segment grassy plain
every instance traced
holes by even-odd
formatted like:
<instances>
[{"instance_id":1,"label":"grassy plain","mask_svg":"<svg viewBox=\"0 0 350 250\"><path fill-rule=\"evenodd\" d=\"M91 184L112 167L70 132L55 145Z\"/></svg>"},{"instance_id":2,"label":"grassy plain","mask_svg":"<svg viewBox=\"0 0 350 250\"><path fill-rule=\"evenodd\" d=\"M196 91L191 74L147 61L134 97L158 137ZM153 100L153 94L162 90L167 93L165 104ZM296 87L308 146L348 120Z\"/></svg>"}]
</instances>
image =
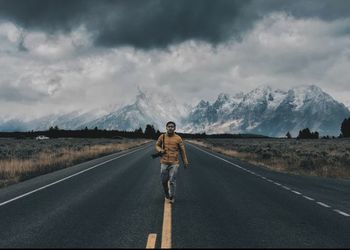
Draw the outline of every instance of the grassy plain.
<instances>
[{"instance_id":1,"label":"grassy plain","mask_svg":"<svg viewBox=\"0 0 350 250\"><path fill-rule=\"evenodd\" d=\"M277 171L295 174L318 176L338 178L350 179L350 139L319 139L309 140L305 139L301 140L293 139L268 139L264 138L254 139L211 139L187 140L190 142L200 145L217 152L230 156Z\"/></svg>"},{"instance_id":2,"label":"grassy plain","mask_svg":"<svg viewBox=\"0 0 350 250\"><path fill-rule=\"evenodd\" d=\"M115 139L61 138L44 140L26 139L22 139L0 138L0 187L6 186L35 176L71 166L92 159L105 155L121 151L141 145L150 141L145 139Z\"/></svg>"}]
</instances>

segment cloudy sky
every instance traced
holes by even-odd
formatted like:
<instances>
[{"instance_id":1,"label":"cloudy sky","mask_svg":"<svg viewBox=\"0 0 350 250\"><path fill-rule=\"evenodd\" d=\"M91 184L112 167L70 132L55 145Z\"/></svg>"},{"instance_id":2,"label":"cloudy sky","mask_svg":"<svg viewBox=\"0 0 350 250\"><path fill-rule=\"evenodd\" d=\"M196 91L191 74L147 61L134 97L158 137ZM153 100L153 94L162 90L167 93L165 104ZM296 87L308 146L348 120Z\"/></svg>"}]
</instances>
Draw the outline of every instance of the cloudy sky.
<instances>
[{"instance_id":1,"label":"cloudy sky","mask_svg":"<svg viewBox=\"0 0 350 250\"><path fill-rule=\"evenodd\" d=\"M230 94L249 91L259 86L264 85L286 90L295 86L313 84L318 86L345 105L350 107L350 0L332 0L303 1L291 0L222 1L166 0L133 1L73 0L67 1L49 0L0 0L0 118L19 117L25 118L38 117L49 113L66 112L79 109L87 110L112 105L124 105L132 102L139 90L155 91L174 96L180 103L195 104L201 99L212 101L222 92Z\"/></svg>"}]
</instances>

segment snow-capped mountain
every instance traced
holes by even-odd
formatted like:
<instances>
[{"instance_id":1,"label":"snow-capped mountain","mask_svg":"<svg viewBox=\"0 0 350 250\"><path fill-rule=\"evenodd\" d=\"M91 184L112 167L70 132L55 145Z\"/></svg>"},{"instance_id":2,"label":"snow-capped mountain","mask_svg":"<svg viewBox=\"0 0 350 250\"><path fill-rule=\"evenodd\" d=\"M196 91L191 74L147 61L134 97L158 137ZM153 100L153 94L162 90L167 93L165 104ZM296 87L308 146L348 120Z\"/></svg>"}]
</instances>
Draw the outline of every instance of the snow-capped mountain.
<instances>
[{"instance_id":1,"label":"snow-capped mountain","mask_svg":"<svg viewBox=\"0 0 350 250\"><path fill-rule=\"evenodd\" d=\"M350 117L350 110L343 104L338 102L317 86L301 86L284 91L266 86L262 86L247 93L239 93L232 96L226 93L221 93L213 103L203 100L193 107L187 104L181 104L172 97L164 93L149 92L140 90L134 101L126 106L111 106L107 108L101 108L87 112L77 111L59 115L52 115L26 122L16 119L0 122L0 131L11 131L46 130L53 125L65 129L81 129L86 127L90 128L126 130L133 130L140 127L144 129L147 124L152 124L157 129L164 131L165 122L172 120L177 122L177 132L200 133L252 133L278 137L283 136L289 131L294 136L298 135L300 129L308 128L313 131L317 131L322 135L339 135L341 122L346 118Z\"/></svg>"},{"instance_id":2,"label":"snow-capped mountain","mask_svg":"<svg viewBox=\"0 0 350 250\"><path fill-rule=\"evenodd\" d=\"M87 123L88 128L97 126L99 128L123 130L133 130L140 127L144 129L148 123L154 125L155 129L164 130L165 123L170 120L177 121L178 127L180 127L179 131L181 131L182 124L181 123L182 119L188 114L190 106L186 105L182 106L171 96L161 93L153 93L139 90L139 92L136 97L136 101L133 103L99 118Z\"/></svg>"},{"instance_id":3,"label":"snow-capped mountain","mask_svg":"<svg viewBox=\"0 0 350 250\"><path fill-rule=\"evenodd\" d=\"M322 135L339 135L340 131L340 124L345 118L350 116L350 111L342 104L334 100L331 96L324 92L317 86L312 85L293 88L286 92L281 90L275 90L270 87L266 86L254 89L248 93L233 97L221 93L213 104L202 101L191 111L187 118L186 130L190 132L223 133L254 133L272 136L283 136L289 131L296 136L300 130L307 127L314 131L315 129Z\"/></svg>"},{"instance_id":4,"label":"snow-capped mountain","mask_svg":"<svg viewBox=\"0 0 350 250\"><path fill-rule=\"evenodd\" d=\"M46 130L50 127L58 126L61 129L82 129L86 127L86 124L93 120L97 119L102 116L107 114L108 112L101 110L86 111L88 112L80 111L75 111L60 115L51 115L30 121L28 124L30 127L34 127L34 130Z\"/></svg>"}]
</instances>

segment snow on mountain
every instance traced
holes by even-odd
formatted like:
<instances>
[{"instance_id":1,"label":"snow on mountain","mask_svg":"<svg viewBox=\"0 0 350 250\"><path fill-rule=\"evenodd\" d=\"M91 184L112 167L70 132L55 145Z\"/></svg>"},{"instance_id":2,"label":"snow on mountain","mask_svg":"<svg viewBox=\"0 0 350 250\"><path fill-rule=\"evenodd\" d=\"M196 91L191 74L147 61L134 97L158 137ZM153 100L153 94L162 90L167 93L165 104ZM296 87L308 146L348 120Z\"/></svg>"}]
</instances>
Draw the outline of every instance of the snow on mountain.
<instances>
[{"instance_id":1,"label":"snow on mountain","mask_svg":"<svg viewBox=\"0 0 350 250\"><path fill-rule=\"evenodd\" d=\"M50 115L39 118L31 121L27 123L27 126L32 128L35 130L46 130L52 127L57 126L61 129L81 129L85 128L86 124L91 121L97 119L102 116L108 114L108 111L101 109L95 109L90 111L75 111L59 115Z\"/></svg>"},{"instance_id":2,"label":"snow on mountain","mask_svg":"<svg viewBox=\"0 0 350 250\"><path fill-rule=\"evenodd\" d=\"M350 117L350 110L343 104L338 102L317 86L299 86L286 91L275 89L265 85L246 93L231 95L222 92L213 103L203 100L193 107L187 104L182 104L166 93L145 91L140 90L135 99L131 104L124 106L111 106L88 111L76 111L59 115L52 115L26 122L17 119L5 120L0 124L0 131L46 130L51 126L57 126L64 129L81 129L86 127L90 128L126 130L133 130L140 127L144 129L147 124L152 124L157 129L164 132L166 122L170 120L177 122L177 132L202 133L253 133L277 137L285 135L288 131L295 137L301 129L308 128L313 131L317 131L322 135L340 135L340 123L346 118Z\"/></svg>"},{"instance_id":3,"label":"snow on mountain","mask_svg":"<svg viewBox=\"0 0 350 250\"><path fill-rule=\"evenodd\" d=\"M133 130L140 127L144 129L148 123L154 125L155 129L164 130L166 122L171 120L176 122L181 131L182 123L182 118L186 116L188 113L189 106L181 105L170 95L163 93L158 93L146 91L141 91L139 88L139 92L134 103L130 104L107 115L99 118L89 123L88 122L88 127L92 127L96 126L99 128L126 130Z\"/></svg>"},{"instance_id":4,"label":"snow on mountain","mask_svg":"<svg viewBox=\"0 0 350 250\"><path fill-rule=\"evenodd\" d=\"M275 90L268 86L262 86L251 91L237 98L232 102L233 98L226 94L220 94L215 102L211 104L207 102L201 101L189 114L185 128L191 132L223 133L254 133L272 136L284 136L289 130L295 137L299 130L308 127L312 130L317 130L320 134L339 135L341 121L350 115L350 111L343 104L339 103L317 86L312 85L293 88L286 92L278 89Z\"/></svg>"}]
</instances>

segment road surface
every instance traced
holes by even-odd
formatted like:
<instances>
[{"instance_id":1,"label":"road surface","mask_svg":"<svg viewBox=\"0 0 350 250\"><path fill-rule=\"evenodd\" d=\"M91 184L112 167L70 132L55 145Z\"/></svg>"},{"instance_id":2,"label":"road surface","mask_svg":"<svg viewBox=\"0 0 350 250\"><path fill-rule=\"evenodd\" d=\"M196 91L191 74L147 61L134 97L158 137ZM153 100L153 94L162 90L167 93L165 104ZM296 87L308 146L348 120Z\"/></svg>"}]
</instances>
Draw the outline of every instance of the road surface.
<instances>
[{"instance_id":1,"label":"road surface","mask_svg":"<svg viewBox=\"0 0 350 250\"><path fill-rule=\"evenodd\" d=\"M274 172L186 143L186 148L191 167L185 170L181 164L177 178L177 197L173 205L164 202L160 181L159 159L153 160L150 156L154 146L153 142L143 146L90 161L65 169L37 177L15 185L0 189L0 247L81 248L131 248L162 247L187 248L284 247L350 247L350 181L296 176Z\"/></svg>"}]
</instances>

